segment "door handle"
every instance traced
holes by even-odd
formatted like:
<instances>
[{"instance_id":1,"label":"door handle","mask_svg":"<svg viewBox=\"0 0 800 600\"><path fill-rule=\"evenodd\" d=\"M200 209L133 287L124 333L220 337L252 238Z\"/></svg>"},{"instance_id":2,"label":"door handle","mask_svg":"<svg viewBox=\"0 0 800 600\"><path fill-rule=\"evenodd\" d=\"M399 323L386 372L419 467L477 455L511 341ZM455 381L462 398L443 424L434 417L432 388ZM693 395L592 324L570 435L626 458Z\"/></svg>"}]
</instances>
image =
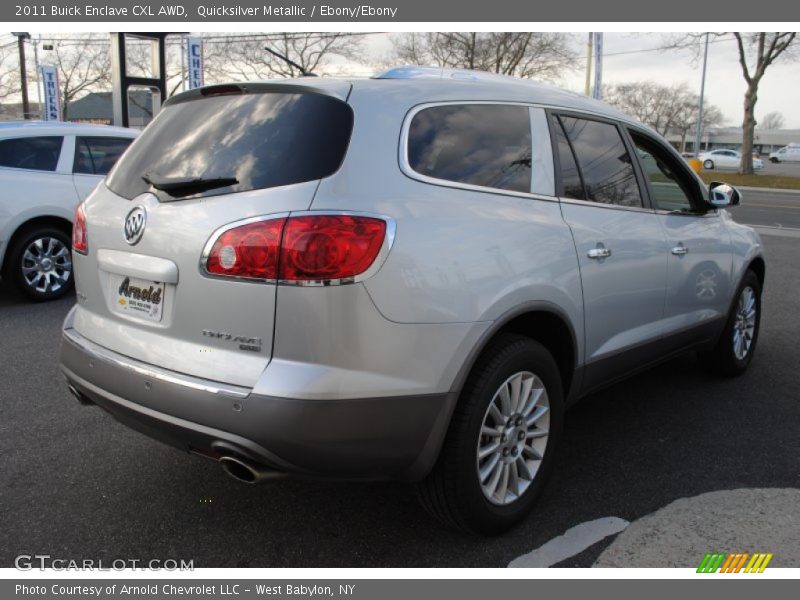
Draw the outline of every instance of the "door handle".
<instances>
[{"instance_id":1,"label":"door handle","mask_svg":"<svg viewBox=\"0 0 800 600\"><path fill-rule=\"evenodd\" d=\"M689 252L689 248L688 248L682 244L679 244L679 245L672 248L671 253L674 255L678 256L685 255Z\"/></svg>"},{"instance_id":2,"label":"door handle","mask_svg":"<svg viewBox=\"0 0 800 600\"><path fill-rule=\"evenodd\" d=\"M611 249L606 248L599 244L598 247L590 249L587 254L588 258L593 259L604 259L610 257L612 253Z\"/></svg>"}]
</instances>

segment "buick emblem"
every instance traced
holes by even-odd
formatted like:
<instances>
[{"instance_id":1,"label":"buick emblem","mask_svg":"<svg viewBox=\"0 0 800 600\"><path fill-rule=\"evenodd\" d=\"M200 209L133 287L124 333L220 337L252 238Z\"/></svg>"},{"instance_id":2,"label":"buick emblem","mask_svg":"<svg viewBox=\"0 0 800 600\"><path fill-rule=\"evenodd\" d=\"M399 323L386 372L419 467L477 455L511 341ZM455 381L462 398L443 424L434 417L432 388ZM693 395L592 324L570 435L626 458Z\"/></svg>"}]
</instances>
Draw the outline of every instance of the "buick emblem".
<instances>
[{"instance_id":1,"label":"buick emblem","mask_svg":"<svg viewBox=\"0 0 800 600\"><path fill-rule=\"evenodd\" d=\"M134 245L139 242L144 232L146 224L146 212L144 207L140 205L132 209L125 218L124 227L124 233L127 244Z\"/></svg>"}]
</instances>

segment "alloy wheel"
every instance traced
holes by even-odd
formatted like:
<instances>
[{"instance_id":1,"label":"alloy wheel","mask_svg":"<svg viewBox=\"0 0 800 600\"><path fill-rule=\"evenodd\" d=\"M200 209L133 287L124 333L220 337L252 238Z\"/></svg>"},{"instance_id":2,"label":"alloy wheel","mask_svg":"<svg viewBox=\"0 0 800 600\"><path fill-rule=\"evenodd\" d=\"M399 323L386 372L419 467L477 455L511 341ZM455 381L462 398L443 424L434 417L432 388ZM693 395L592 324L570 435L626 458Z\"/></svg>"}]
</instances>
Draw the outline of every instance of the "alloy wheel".
<instances>
[{"instance_id":1,"label":"alloy wheel","mask_svg":"<svg viewBox=\"0 0 800 600\"><path fill-rule=\"evenodd\" d=\"M738 360L743 360L748 354L752 345L756 327L757 305L755 292L752 287L746 286L742 291L739 297L733 329L733 337L732 341L734 354Z\"/></svg>"},{"instance_id":2,"label":"alloy wheel","mask_svg":"<svg viewBox=\"0 0 800 600\"><path fill-rule=\"evenodd\" d=\"M42 237L34 240L28 245L22 255L21 268L23 279L30 288L41 294L58 292L68 282L72 274L72 266L70 250L61 240L53 237Z\"/></svg>"},{"instance_id":3,"label":"alloy wheel","mask_svg":"<svg viewBox=\"0 0 800 600\"><path fill-rule=\"evenodd\" d=\"M523 371L510 376L496 391L484 416L477 445L477 469L480 486L486 499L495 505L508 505L521 497L532 483L542 462L548 441L550 418L549 413L550 407L546 389L541 379L531 372Z\"/></svg>"}]
</instances>

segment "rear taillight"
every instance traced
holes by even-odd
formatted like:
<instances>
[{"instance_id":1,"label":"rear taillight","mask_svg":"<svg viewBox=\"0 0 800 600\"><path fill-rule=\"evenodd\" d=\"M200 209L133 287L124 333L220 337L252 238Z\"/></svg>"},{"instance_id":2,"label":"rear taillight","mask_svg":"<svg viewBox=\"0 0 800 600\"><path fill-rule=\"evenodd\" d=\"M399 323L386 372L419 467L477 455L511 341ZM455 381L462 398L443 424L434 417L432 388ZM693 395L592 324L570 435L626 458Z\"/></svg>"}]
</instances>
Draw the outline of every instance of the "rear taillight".
<instances>
[{"instance_id":1,"label":"rear taillight","mask_svg":"<svg viewBox=\"0 0 800 600\"><path fill-rule=\"evenodd\" d=\"M206 269L208 273L215 275L256 279L278 279L278 263L281 237L286 219L273 219L275 220L258 221L231 228L220 235L214 244L207 258Z\"/></svg>"},{"instance_id":2,"label":"rear taillight","mask_svg":"<svg viewBox=\"0 0 800 600\"><path fill-rule=\"evenodd\" d=\"M250 279L279 281L285 283L319 282L326 283L347 281L367 271L380 253L386 239L387 223L384 219L357 215L326 215L306 215L257 221L231 227L217 235L205 260L206 271L211 275Z\"/></svg>"},{"instance_id":3,"label":"rear taillight","mask_svg":"<svg viewBox=\"0 0 800 600\"><path fill-rule=\"evenodd\" d=\"M378 218L344 215L295 216L287 221L282 242L280 280L292 281L329 280L350 278L363 273L371 266L383 245L386 229L386 222Z\"/></svg>"},{"instance_id":4,"label":"rear taillight","mask_svg":"<svg viewBox=\"0 0 800 600\"><path fill-rule=\"evenodd\" d=\"M72 251L85 255L88 253L88 240L85 214L83 204L82 202L76 209L74 219L72 233Z\"/></svg>"}]
</instances>

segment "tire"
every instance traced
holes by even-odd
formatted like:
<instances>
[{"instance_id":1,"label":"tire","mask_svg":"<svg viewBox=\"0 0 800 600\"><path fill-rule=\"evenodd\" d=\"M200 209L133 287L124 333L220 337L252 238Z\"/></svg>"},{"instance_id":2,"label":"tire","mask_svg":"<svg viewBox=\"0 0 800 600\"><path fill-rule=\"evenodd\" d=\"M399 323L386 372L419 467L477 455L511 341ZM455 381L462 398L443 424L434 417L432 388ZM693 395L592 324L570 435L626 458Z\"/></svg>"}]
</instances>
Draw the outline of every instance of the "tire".
<instances>
[{"instance_id":1,"label":"tire","mask_svg":"<svg viewBox=\"0 0 800 600\"><path fill-rule=\"evenodd\" d=\"M479 534L498 534L512 527L530 512L550 474L563 423L564 405L560 372L552 356L540 343L522 336L501 333L483 353L471 372L458 401L438 460L429 476L418 485L418 495L423 506L429 513L448 527ZM530 390L522 410L511 410L511 401L504 404L500 388L505 388L513 399L516 384L523 399L526 388ZM496 442L498 450L480 459L479 452L492 448ZM479 475L479 467L489 474L485 478ZM490 498L489 491L494 481L496 489ZM512 413L511 425L504 414ZM503 480L507 483L506 492L502 494ZM488 429L491 435L482 435ZM514 494L515 480L518 487Z\"/></svg>"},{"instance_id":2,"label":"tire","mask_svg":"<svg viewBox=\"0 0 800 600\"><path fill-rule=\"evenodd\" d=\"M63 230L50 226L42 226L23 232L10 249L5 262L6 274L16 288L30 299L36 301L48 301L62 297L73 289L74 281L70 248L70 236Z\"/></svg>"},{"instance_id":3,"label":"tire","mask_svg":"<svg viewBox=\"0 0 800 600\"><path fill-rule=\"evenodd\" d=\"M761 306L761 286L758 278L753 271L748 270L741 282L729 312L725 327L714 349L706 353L700 353L701 360L709 367L711 371L721 375L731 377L741 375L748 367L755 352L760 328ZM750 301L755 313L751 318L743 318ZM752 323L751 334L747 326ZM749 345L746 344L749 337Z\"/></svg>"},{"instance_id":4,"label":"tire","mask_svg":"<svg viewBox=\"0 0 800 600\"><path fill-rule=\"evenodd\" d=\"M780 162L778 158L776 157L770 157L770 160L771 162L776 164Z\"/></svg>"},{"instance_id":5,"label":"tire","mask_svg":"<svg viewBox=\"0 0 800 600\"><path fill-rule=\"evenodd\" d=\"M706 159L703 164L703 168L707 170L713 170L714 168L714 162L711 160Z\"/></svg>"}]
</instances>

